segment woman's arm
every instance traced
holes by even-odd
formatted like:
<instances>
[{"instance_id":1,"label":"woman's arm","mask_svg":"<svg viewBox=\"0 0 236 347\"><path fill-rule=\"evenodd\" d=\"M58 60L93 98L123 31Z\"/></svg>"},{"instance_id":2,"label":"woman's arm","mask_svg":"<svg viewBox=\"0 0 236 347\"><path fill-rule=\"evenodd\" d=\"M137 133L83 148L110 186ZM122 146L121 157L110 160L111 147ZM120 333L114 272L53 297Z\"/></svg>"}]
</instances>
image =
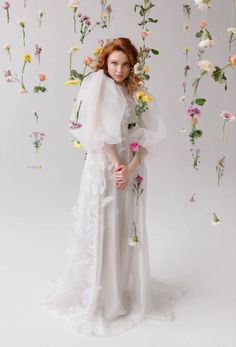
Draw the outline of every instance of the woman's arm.
<instances>
[{"instance_id":1,"label":"woman's arm","mask_svg":"<svg viewBox=\"0 0 236 347\"><path fill-rule=\"evenodd\" d=\"M103 147L102 148L103 151L110 160L114 165L116 167L120 165L121 164L121 160L116 148L115 149L115 145L113 145L105 143Z\"/></svg>"},{"instance_id":2,"label":"woman's arm","mask_svg":"<svg viewBox=\"0 0 236 347\"><path fill-rule=\"evenodd\" d=\"M130 176L132 176L140 164L142 164L144 158L148 152L146 148L140 147L139 151L135 153L135 154L131 161L128 165L120 165L113 171L114 177L115 175L116 180L122 179L123 180L129 180Z\"/></svg>"}]
</instances>

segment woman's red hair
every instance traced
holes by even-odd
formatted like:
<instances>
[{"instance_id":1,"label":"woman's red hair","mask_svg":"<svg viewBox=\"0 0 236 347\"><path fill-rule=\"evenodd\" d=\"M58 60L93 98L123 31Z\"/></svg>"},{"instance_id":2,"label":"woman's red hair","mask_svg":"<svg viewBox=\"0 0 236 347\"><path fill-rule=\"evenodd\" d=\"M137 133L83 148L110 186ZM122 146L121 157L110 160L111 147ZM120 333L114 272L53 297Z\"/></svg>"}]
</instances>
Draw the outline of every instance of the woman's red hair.
<instances>
[{"instance_id":1,"label":"woman's red hair","mask_svg":"<svg viewBox=\"0 0 236 347\"><path fill-rule=\"evenodd\" d=\"M138 61L138 51L131 41L127 38L119 37L121 38L114 39L108 43L104 46L101 53L95 66L95 71L100 70L98 69L103 69L105 74L109 77L110 77L109 72L108 74L107 61L108 57L112 52L116 51L120 51L124 52L127 56L130 62L131 66L130 75L126 78L125 83L127 87L128 94L131 95L136 91L139 85L140 81L138 77L134 74L134 66Z\"/></svg>"}]
</instances>

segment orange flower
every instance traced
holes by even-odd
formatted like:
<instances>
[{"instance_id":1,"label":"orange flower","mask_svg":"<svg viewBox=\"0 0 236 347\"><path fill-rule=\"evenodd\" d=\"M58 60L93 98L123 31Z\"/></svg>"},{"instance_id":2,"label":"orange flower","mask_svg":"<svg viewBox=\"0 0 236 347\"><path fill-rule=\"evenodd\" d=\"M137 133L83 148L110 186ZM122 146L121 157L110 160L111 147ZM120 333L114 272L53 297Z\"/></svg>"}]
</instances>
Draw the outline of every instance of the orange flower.
<instances>
[{"instance_id":1,"label":"orange flower","mask_svg":"<svg viewBox=\"0 0 236 347\"><path fill-rule=\"evenodd\" d=\"M199 22L199 27L202 29L206 27L206 22L202 20Z\"/></svg>"},{"instance_id":2,"label":"orange flower","mask_svg":"<svg viewBox=\"0 0 236 347\"><path fill-rule=\"evenodd\" d=\"M37 76L39 76L39 80L42 81L46 80L46 75L42 73L41 73Z\"/></svg>"},{"instance_id":3,"label":"orange flower","mask_svg":"<svg viewBox=\"0 0 236 347\"><path fill-rule=\"evenodd\" d=\"M231 56L230 57L229 59L231 64L232 65L236 66L236 54L235 54Z\"/></svg>"}]
</instances>

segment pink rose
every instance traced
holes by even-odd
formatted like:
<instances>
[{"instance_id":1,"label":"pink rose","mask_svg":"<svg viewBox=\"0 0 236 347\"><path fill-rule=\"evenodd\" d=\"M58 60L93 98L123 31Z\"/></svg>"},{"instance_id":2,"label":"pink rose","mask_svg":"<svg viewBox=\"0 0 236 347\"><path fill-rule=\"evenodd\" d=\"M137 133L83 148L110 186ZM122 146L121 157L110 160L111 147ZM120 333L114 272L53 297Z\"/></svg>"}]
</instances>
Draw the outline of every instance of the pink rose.
<instances>
[{"instance_id":1,"label":"pink rose","mask_svg":"<svg viewBox=\"0 0 236 347\"><path fill-rule=\"evenodd\" d=\"M143 31L142 33L141 31L141 36L143 39L147 37L149 34L148 32Z\"/></svg>"},{"instance_id":2,"label":"pink rose","mask_svg":"<svg viewBox=\"0 0 236 347\"><path fill-rule=\"evenodd\" d=\"M5 9L9 9L10 7L10 3L6 1L5 1L2 6L4 10Z\"/></svg>"},{"instance_id":3,"label":"pink rose","mask_svg":"<svg viewBox=\"0 0 236 347\"><path fill-rule=\"evenodd\" d=\"M86 65L90 65L92 62L92 58L89 56L85 56L84 59L84 64Z\"/></svg>"},{"instance_id":4,"label":"pink rose","mask_svg":"<svg viewBox=\"0 0 236 347\"><path fill-rule=\"evenodd\" d=\"M135 142L133 144L132 142L129 146L132 152L137 152L138 151L140 146L139 143Z\"/></svg>"},{"instance_id":5,"label":"pink rose","mask_svg":"<svg viewBox=\"0 0 236 347\"><path fill-rule=\"evenodd\" d=\"M234 66L236 66L236 54L233 55L229 57L231 58L228 59L230 59L230 63Z\"/></svg>"}]
</instances>

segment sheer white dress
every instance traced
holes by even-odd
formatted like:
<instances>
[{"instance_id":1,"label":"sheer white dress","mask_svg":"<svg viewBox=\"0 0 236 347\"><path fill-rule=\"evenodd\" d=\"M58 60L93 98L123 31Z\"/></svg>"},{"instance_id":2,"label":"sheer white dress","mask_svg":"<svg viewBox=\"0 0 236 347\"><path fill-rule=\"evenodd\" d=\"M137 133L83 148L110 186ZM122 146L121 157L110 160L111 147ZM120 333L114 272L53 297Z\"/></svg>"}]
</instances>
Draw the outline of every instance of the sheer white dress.
<instances>
[{"instance_id":1,"label":"sheer white dress","mask_svg":"<svg viewBox=\"0 0 236 347\"><path fill-rule=\"evenodd\" d=\"M145 220L146 188L146 174L145 161L154 157L157 150L157 145L166 135L165 127L161 117L157 114L155 99L151 102L149 108L142 116L142 122L128 130L128 124L138 121L134 111L135 102L133 98L127 96L124 89L104 74L103 70L99 70L86 77L81 86L71 116L71 122L80 122L79 126L68 129L87 151L87 156L81 178L79 191L76 204L71 210L74 220L74 229L72 245L67 249L68 261L60 277L52 280L48 295L41 300L39 307L46 310L63 316L74 331L88 335L105 336L112 336L130 328L139 323L145 318L171 321L175 302L183 293L180 288L168 285L153 278L150 273L148 243ZM133 142L137 142L148 150L148 154L131 179L126 189L117 191L115 179L112 173L113 165L101 149L104 143L115 144L123 163L129 163L133 155L128 145ZM129 239L134 235L134 225L140 241L136 246L129 245ZM137 185L137 174L143 178ZM77 112L80 107L78 119Z\"/></svg>"}]
</instances>

